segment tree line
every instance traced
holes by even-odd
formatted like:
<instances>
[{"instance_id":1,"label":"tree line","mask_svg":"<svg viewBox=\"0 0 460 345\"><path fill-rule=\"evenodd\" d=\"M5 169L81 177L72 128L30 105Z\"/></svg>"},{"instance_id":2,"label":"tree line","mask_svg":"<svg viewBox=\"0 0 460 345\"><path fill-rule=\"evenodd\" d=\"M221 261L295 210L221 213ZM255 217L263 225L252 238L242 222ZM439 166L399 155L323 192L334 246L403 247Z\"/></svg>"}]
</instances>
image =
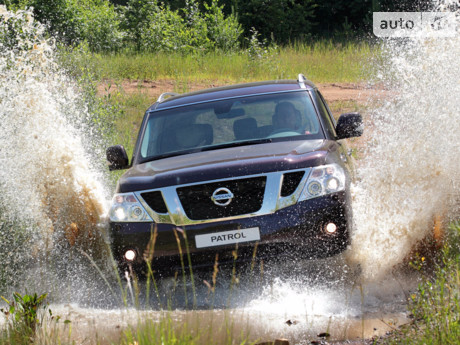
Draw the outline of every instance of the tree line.
<instances>
[{"instance_id":1,"label":"tree line","mask_svg":"<svg viewBox=\"0 0 460 345\"><path fill-rule=\"evenodd\" d=\"M35 19L46 25L48 32L60 42L67 45L76 45L85 42L92 51L115 51L119 50L152 51L185 51L236 50L257 39L261 42L272 42L280 45L320 38L330 38L345 39L370 37L372 30L372 12L377 11L408 11L427 10L431 2L427 0L401 0L397 2L386 0L179 0L0 0L9 10L21 10L32 7Z\"/></svg>"}]
</instances>

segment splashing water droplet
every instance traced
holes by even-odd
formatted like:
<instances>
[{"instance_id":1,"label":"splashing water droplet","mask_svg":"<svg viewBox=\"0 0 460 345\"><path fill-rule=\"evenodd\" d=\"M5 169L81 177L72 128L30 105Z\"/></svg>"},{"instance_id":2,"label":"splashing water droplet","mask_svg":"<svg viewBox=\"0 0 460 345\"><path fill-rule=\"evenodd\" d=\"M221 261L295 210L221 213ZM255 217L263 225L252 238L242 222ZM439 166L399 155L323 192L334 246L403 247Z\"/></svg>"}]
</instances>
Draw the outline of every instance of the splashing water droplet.
<instances>
[{"instance_id":1,"label":"splashing water droplet","mask_svg":"<svg viewBox=\"0 0 460 345\"><path fill-rule=\"evenodd\" d=\"M386 40L383 44L384 65L379 66L378 81L391 91L392 96L384 101L383 105L371 112L368 123L372 129L367 133L369 146L358 172L359 180L353 187L354 198L353 203L355 225L349 259L361 265L364 279L377 279L385 275L394 266L403 261L418 242L431 234L435 217L441 215L445 221L457 216L460 197L459 183L460 179L457 158L460 154L458 135L460 131L460 103L457 98L460 93L460 70L457 65L460 54L460 32L455 37L434 39L422 37L400 40Z\"/></svg>"},{"instance_id":2,"label":"splashing water droplet","mask_svg":"<svg viewBox=\"0 0 460 345\"><path fill-rule=\"evenodd\" d=\"M78 243L87 249L94 245L94 238L102 236L96 226L106 212L106 198L101 176L93 164L94 158L89 154L92 140L87 121L91 117L74 82L66 76L55 61L56 50L52 40L46 40L43 35L43 27L32 20L31 13L26 11L11 13L0 7L0 32L9 34L10 40L4 39L0 46L0 127L0 185L0 215L4 218L20 221L35 239L36 248L30 251L40 252L50 250L56 240L65 241L71 246ZM20 36L9 26L13 21L24 31Z\"/></svg>"}]
</instances>

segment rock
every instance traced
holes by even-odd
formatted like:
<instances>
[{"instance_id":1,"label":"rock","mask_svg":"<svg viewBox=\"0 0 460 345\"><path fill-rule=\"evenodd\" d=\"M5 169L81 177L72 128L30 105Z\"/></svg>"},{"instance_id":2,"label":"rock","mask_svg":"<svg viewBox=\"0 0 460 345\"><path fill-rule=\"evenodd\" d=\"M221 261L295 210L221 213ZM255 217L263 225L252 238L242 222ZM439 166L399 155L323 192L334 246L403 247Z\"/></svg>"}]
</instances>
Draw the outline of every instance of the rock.
<instances>
[{"instance_id":1,"label":"rock","mask_svg":"<svg viewBox=\"0 0 460 345\"><path fill-rule=\"evenodd\" d=\"M286 339L276 339L273 345L289 345L289 341Z\"/></svg>"}]
</instances>

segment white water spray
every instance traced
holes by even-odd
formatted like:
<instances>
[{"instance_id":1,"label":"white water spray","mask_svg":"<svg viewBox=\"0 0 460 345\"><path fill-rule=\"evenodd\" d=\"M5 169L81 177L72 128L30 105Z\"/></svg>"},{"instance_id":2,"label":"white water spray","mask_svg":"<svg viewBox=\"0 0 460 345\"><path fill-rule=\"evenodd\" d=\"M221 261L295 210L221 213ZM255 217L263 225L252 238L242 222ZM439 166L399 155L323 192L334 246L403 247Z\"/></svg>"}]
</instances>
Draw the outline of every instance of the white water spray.
<instances>
[{"instance_id":1,"label":"white water spray","mask_svg":"<svg viewBox=\"0 0 460 345\"><path fill-rule=\"evenodd\" d=\"M43 27L34 21L30 13L24 11L13 14L0 5L0 30L4 36L0 51L0 182L1 189L0 202L0 218L18 221L25 226L35 240L35 248L29 249L37 255L53 247L56 238L68 242L64 246L73 246L77 243L89 243L92 239L100 237L96 226L106 211L104 187L101 182L102 178L97 172L88 153L89 145L85 145L85 140L90 141L95 138L84 138L90 132L88 126L90 115L74 83L65 76L55 62L55 48L52 41L43 39ZM11 30L10 24L15 24L22 28L23 34ZM6 35L10 35L10 41L6 40Z\"/></svg>"},{"instance_id":2,"label":"white water spray","mask_svg":"<svg viewBox=\"0 0 460 345\"><path fill-rule=\"evenodd\" d=\"M450 38L427 38L422 34L417 38L384 41L383 48L385 65L379 66L378 83L385 85L391 95L381 107L372 111L368 120L367 142L368 146L358 172L359 180L353 187L354 197L353 205L355 226L349 258L361 265L364 279L377 279L388 273L391 268L404 260L418 242L432 234L435 216L441 218L445 222L458 216L460 193L460 172L457 159L460 155L460 142L458 138L460 131L460 70L458 66L460 53L460 33Z\"/></svg>"}]
</instances>

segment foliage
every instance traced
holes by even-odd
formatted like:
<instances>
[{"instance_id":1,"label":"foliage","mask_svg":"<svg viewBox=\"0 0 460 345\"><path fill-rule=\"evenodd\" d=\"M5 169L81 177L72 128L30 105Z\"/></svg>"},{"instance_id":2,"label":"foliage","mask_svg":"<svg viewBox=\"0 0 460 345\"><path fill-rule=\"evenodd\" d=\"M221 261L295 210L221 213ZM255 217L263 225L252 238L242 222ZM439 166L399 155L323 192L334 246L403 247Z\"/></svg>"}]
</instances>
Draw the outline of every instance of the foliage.
<instances>
[{"instance_id":1,"label":"foliage","mask_svg":"<svg viewBox=\"0 0 460 345\"><path fill-rule=\"evenodd\" d=\"M167 6L161 4L156 0L129 0L123 11L124 20L122 26L128 34L128 39L134 43L137 51L144 51L148 52L163 51L167 52L172 51L188 52L197 50L206 51L217 49L228 51L237 49L239 45L239 38L242 31L235 17L231 15L224 17L223 7L218 5L217 0L212 0L211 5L205 4L204 11L200 10L198 4L195 0L188 0L181 13L177 10L173 11Z\"/></svg>"},{"instance_id":2,"label":"foliage","mask_svg":"<svg viewBox=\"0 0 460 345\"><path fill-rule=\"evenodd\" d=\"M167 52L184 50L184 47L187 43L187 32L185 32L185 27L183 19L176 11L172 11L168 8L161 7L163 5L158 5L154 11L148 14L148 21L147 25L140 35L141 41L139 45L140 50L148 52L151 51L163 51Z\"/></svg>"},{"instance_id":3,"label":"foliage","mask_svg":"<svg viewBox=\"0 0 460 345\"><path fill-rule=\"evenodd\" d=\"M22 295L16 292L13 295L14 300L10 301L1 295L1 297L7 304L9 308L6 310L2 308L0 310L9 320L11 317L11 329L10 331L26 339L32 339L35 335L37 325L41 324L39 317L38 311L40 307L47 308L47 304L43 304L47 294L43 294L39 296L35 293L31 295L26 294Z\"/></svg>"},{"instance_id":4,"label":"foliage","mask_svg":"<svg viewBox=\"0 0 460 345\"><path fill-rule=\"evenodd\" d=\"M207 27L207 35L210 41L214 43L214 47L220 50L227 51L235 51L238 47L238 41L243 31L237 19L233 14L225 17L223 10L224 6L219 6L217 0L212 0L210 5L204 3L205 10L204 17Z\"/></svg>"},{"instance_id":5,"label":"foliage","mask_svg":"<svg viewBox=\"0 0 460 345\"><path fill-rule=\"evenodd\" d=\"M137 51L140 51L143 43L143 39L142 35L149 26L151 18L149 17L159 9L156 1L136 0L129 0L126 5L121 10L123 19L120 25L122 30L124 30L127 34L125 38L135 44Z\"/></svg>"},{"instance_id":6,"label":"foliage","mask_svg":"<svg viewBox=\"0 0 460 345\"><path fill-rule=\"evenodd\" d=\"M99 82L93 66L92 54L87 44L81 44L75 48L60 47L56 57L56 61L60 68L73 77L79 89L79 105L88 115L83 121L87 127L86 131L92 134L90 138L85 138L88 151L97 153L97 157L104 157L105 148L117 140L117 134L116 121L125 114L113 93L109 93L104 96L98 95L98 86ZM105 160L100 160L101 168L105 170ZM71 120L82 121L80 118L70 119ZM78 127L78 123L73 124Z\"/></svg>"},{"instance_id":7,"label":"foliage","mask_svg":"<svg viewBox=\"0 0 460 345\"><path fill-rule=\"evenodd\" d=\"M46 25L51 36L68 45L74 45L87 40L92 51L119 50L123 40L127 47L134 47L136 51L174 51L204 50L208 51L213 49L234 50L245 41L240 38L244 32L244 39L251 39L253 29L258 32L262 40L266 40L283 45L298 41L305 41L313 38L336 37L343 39L372 36L372 11L415 11L428 10L434 6L430 0L413 1L403 0L396 2L388 0L209 0L202 1L189 0L0 0L0 4L6 4L9 9L17 10L33 6L35 18Z\"/></svg>"},{"instance_id":8,"label":"foliage","mask_svg":"<svg viewBox=\"0 0 460 345\"><path fill-rule=\"evenodd\" d=\"M49 35L55 37L58 41L68 45L77 45L83 41L87 41L92 51L100 51L115 50L121 47L122 34L119 29L119 18L112 4L105 0L20 0L18 1L2 1L12 10L32 8L34 17L40 23L45 24Z\"/></svg>"},{"instance_id":9,"label":"foliage","mask_svg":"<svg viewBox=\"0 0 460 345\"><path fill-rule=\"evenodd\" d=\"M87 42L92 51L112 51L120 48L123 36L122 32L119 30L120 22L119 16L115 11L113 6L108 2L104 0L71 0L71 7L75 8L79 19L81 20L81 39Z\"/></svg>"},{"instance_id":10,"label":"foliage","mask_svg":"<svg viewBox=\"0 0 460 345\"><path fill-rule=\"evenodd\" d=\"M30 0L24 3L28 8L32 7L34 16L37 21L47 26L47 29L50 35L57 38L61 41L67 44L75 44L79 41L83 31L82 24L78 17L77 7L71 6L67 0Z\"/></svg>"},{"instance_id":11,"label":"foliage","mask_svg":"<svg viewBox=\"0 0 460 345\"><path fill-rule=\"evenodd\" d=\"M307 38L311 36L314 24L314 20L316 16L315 11L318 1L310 0L274 0L270 1L260 0L251 0L247 1L238 1L238 14L241 22L245 30L245 36L250 37L252 28L258 31L263 39L274 41L278 43L286 43Z\"/></svg>"},{"instance_id":12,"label":"foliage","mask_svg":"<svg viewBox=\"0 0 460 345\"><path fill-rule=\"evenodd\" d=\"M254 28L250 39L248 39L248 47L246 50L249 59L250 73L252 75L256 74L258 69L263 69L271 71L274 71L280 68L279 63L276 67L278 60L275 55L278 50L277 44L269 44L267 40L260 40L259 34Z\"/></svg>"},{"instance_id":13,"label":"foliage","mask_svg":"<svg viewBox=\"0 0 460 345\"><path fill-rule=\"evenodd\" d=\"M434 277L426 277L425 281L420 285L416 294L411 295L410 300L410 308L414 321L411 325L399 331L395 332L392 336L385 340L385 343L396 344L457 344L460 337L460 223L452 224L444 249L435 272Z\"/></svg>"}]
</instances>

